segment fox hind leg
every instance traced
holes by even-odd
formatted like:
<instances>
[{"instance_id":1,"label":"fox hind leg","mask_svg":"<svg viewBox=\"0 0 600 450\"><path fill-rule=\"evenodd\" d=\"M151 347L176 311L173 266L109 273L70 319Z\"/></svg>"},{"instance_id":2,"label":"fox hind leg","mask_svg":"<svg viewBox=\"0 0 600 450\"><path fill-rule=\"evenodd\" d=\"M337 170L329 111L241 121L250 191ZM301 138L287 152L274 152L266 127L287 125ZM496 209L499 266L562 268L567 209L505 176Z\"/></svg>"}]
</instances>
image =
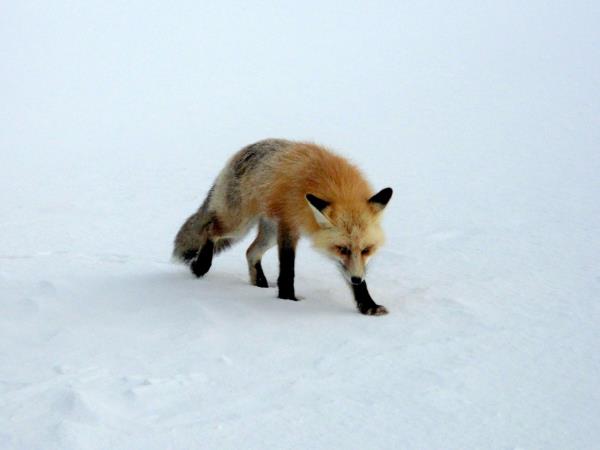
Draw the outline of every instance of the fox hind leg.
<instances>
[{"instance_id":1,"label":"fox hind leg","mask_svg":"<svg viewBox=\"0 0 600 450\"><path fill-rule=\"evenodd\" d=\"M207 239L195 258L190 265L191 270L197 277L201 277L207 273L211 266L214 253L214 243L211 239Z\"/></svg>"},{"instance_id":2,"label":"fox hind leg","mask_svg":"<svg viewBox=\"0 0 600 450\"><path fill-rule=\"evenodd\" d=\"M277 227L275 223L265 218L261 218L259 222L257 236L247 250L246 254L250 277L250 281L253 285L264 288L268 287L268 283L263 271L261 263L261 259L265 252L274 246L277 242Z\"/></svg>"},{"instance_id":3,"label":"fox hind leg","mask_svg":"<svg viewBox=\"0 0 600 450\"><path fill-rule=\"evenodd\" d=\"M206 225L205 232L206 236L204 242L198 251L194 259L190 263L190 270L198 277L202 277L208 272L212 264L213 256L217 253L226 249L232 244L233 239L225 238L222 237L224 229L222 223L214 212L211 216L209 221Z\"/></svg>"}]
</instances>

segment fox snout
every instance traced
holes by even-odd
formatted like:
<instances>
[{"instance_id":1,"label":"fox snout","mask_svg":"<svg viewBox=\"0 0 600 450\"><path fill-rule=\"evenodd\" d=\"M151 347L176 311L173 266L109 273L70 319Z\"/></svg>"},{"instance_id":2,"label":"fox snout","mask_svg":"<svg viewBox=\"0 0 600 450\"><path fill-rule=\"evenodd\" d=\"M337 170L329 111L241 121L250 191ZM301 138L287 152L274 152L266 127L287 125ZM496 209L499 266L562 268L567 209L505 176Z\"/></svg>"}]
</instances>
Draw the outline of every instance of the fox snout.
<instances>
[{"instance_id":1,"label":"fox snout","mask_svg":"<svg viewBox=\"0 0 600 450\"><path fill-rule=\"evenodd\" d=\"M356 285L361 284L365 277L365 265L360 256L354 255L341 262L347 279L351 284Z\"/></svg>"}]
</instances>

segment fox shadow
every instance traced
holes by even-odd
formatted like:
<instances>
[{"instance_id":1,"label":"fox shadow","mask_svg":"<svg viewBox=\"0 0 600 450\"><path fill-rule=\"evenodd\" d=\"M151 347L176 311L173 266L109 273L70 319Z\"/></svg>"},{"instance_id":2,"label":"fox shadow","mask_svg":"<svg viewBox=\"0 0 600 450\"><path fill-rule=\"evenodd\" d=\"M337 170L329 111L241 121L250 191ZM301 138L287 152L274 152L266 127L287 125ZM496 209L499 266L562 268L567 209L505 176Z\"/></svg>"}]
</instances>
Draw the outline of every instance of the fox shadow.
<instances>
[{"instance_id":1,"label":"fox shadow","mask_svg":"<svg viewBox=\"0 0 600 450\"><path fill-rule=\"evenodd\" d=\"M271 281L268 288L260 288L250 284L247 274L226 272L214 270L199 278L194 275L184 266L174 265L159 267L152 271L118 276L110 283L118 296L124 296L130 301L143 299L145 304L167 307L176 303L180 307L187 305L192 309L199 305L206 309L211 309L217 312L225 310L236 315L240 311L250 313L254 311L263 314L272 314L281 319L283 311L293 315L358 314L350 291L334 292L334 289L315 285L314 280L299 279L297 283L300 301L278 299L276 284Z\"/></svg>"}]
</instances>

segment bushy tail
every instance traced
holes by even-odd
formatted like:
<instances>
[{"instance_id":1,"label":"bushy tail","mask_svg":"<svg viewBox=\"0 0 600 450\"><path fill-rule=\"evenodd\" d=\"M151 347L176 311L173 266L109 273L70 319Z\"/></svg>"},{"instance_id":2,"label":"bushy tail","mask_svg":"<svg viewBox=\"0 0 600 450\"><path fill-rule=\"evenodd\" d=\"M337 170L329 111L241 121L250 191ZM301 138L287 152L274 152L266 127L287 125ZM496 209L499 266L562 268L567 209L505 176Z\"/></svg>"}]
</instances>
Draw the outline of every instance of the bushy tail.
<instances>
[{"instance_id":1,"label":"bushy tail","mask_svg":"<svg viewBox=\"0 0 600 450\"><path fill-rule=\"evenodd\" d=\"M192 262L210 237L214 240L214 253L216 254L230 247L234 241L229 238L222 238L215 236L209 236L216 217L216 213L210 209L210 202L214 187L209 192L206 198L198 211L188 218L177 233L174 243L173 258L188 264Z\"/></svg>"},{"instance_id":2,"label":"bushy tail","mask_svg":"<svg viewBox=\"0 0 600 450\"><path fill-rule=\"evenodd\" d=\"M176 259L186 263L191 262L195 257L206 241L208 232L207 227L203 225L203 214L199 211L188 218L182 226L176 236L174 244L174 248L172 256Z\"/></svg>"},{"instance_id":3,"label":"bushy tail","mask_svg":"<svg viewBox=\"0 0 600 450\"><path fill-rule=\"evenodd\" d=\"M212 221L212 214L209 213L209 205L213 188L211 189L199 210L188 218L181 227L176 236L174 243L173 258L181 261L185 263L190 263L196 256L207 240L210 226Z\"/></svg>"}]
</instances>

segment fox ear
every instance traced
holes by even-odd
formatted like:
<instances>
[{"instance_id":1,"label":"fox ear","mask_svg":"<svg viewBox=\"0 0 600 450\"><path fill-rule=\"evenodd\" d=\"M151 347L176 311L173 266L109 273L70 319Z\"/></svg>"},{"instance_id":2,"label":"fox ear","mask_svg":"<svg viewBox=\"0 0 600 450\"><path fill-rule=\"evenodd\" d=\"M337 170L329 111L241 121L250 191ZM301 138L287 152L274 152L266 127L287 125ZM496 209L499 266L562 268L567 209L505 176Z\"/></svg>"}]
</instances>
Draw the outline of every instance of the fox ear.
<instances>
[{"instance_id":1,"label":"fox ear","mask_svg":"<svg viewBox=\"0 0 600 450\"><path fill-rule=\"evenodd\" d=\"M319 198L311 194L306 194L306 199L313 214L315 219L320 226L324 228L328 228L333 227L332 223L329 220L322 212L326 207L330 205L330 202Z\"/></svg>"},{"instance_id":2,"label":"fox ear","mask_svg":"<svg viewBox=\"0 0 600 450\"><path fill-rule=\"evenodd\" d=\"M377 211L381 211L384 209L391 198L393 191L390 187L383 189L379 192L371 197L368 201Z\"/></svg>"}]
</instances>

